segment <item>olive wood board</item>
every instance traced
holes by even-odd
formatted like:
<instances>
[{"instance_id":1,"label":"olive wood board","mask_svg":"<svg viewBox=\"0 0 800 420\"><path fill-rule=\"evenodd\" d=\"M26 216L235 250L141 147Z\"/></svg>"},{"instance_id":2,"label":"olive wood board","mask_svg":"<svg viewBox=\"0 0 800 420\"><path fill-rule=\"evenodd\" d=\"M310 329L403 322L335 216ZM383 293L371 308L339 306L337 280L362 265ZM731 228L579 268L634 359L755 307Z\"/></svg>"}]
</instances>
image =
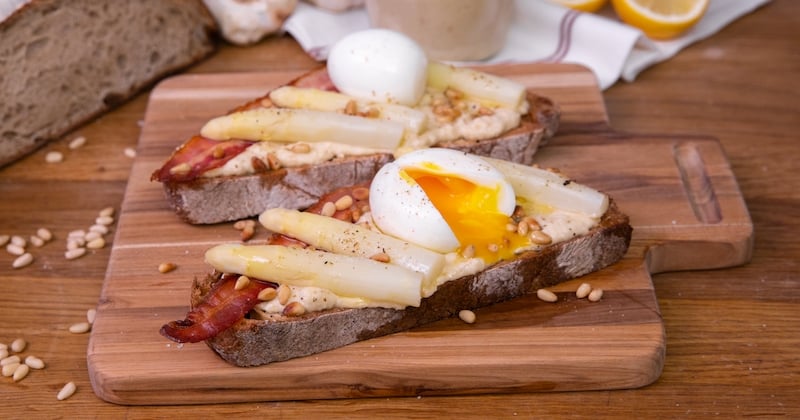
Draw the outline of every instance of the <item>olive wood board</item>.
<instances>
[{"instance_id":1,"label":"olive wood board","mask_svg":"<svg viewBox=\"0 0 800 420\"><path fill-rule=\"evenodd\" d=\"M534 91L556 100L562 107L562 125L557 136L541 148L535 159L541 166L558 168L575 180L609 193L630 217L634 228L631 248L622 261L599 272L553 287L559 298L556 303L546 303L531 295L478 310L475 324L467 324L455 318L311 356L253 368L240 368L227 364L202 343L178 345L159 335L160 325L186 316L191 280L211 270L203 261L204 250L219 243L240 240L231 223L197 227L181 222L167 206L161 185L148 179L177 146L208 120L300 75L296 72L179 75L161 82L151 92L134 164L118 219L111 256L88 349L87 362L94 391L101 399L120 404L190 404L230 402L620 389L646 386L659 378L665 357L665 332L650 274L666 271L719 268L747 263L752 251L753 226L730 165L718 141L710 137L621 134L611 130L599 88L591 72L580 66L561 64L523 64L492 67L490 71L516 79ZM606 291L599 303L576 298L574 292L583 281ZM174 262L179 268L164 275L156 269L161 262Z\"/></svg>"}]
</instances>

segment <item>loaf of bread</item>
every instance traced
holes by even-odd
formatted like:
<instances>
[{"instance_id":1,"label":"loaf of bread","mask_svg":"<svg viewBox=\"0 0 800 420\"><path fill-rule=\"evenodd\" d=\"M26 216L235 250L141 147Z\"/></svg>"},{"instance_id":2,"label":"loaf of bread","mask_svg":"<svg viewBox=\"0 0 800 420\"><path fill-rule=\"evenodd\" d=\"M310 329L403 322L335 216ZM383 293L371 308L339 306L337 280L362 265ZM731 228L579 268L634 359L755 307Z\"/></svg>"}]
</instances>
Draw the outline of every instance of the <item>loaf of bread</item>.
<instances>
[{"instance_id":1,"label":"loaf of bread","mask_svg":"<svg viewBox=\"0 0 800 420\"><path fill-rule=\"evenodd\" d=\"M599 270L620 260L628 249L632 231L628 218L612 201L598 225L588 233L537 251L528 251L511 260L499 262L477 273L446 282L431 296L422 300L420 306L401 310L388 308L332 309L293 316L278 314L267 314L265 319L245 318L205 342L226 361L237 366L256 366L309 355L333 349L357 342L401 331L453 316L463 309L475 309L504 301ZM191 306L196 308L220 278L217 274L194 280L191 296Z\"/></svg>"},{"instance_id":2,"label":"loaf of bread","mask_svg":"<svg viewBox=\"0 0 800 420\"><path fill-rule=\"evenodd\" d=\"M8 16L0 15L0 167L31 152L48 141L58 138L105 111L127 100L139 91L165 76L202 59L214 50L215 23L201 0L148 0L126 1L104 0L31 0L12 10L4 10Z\"/></svg>"}]
</instances>

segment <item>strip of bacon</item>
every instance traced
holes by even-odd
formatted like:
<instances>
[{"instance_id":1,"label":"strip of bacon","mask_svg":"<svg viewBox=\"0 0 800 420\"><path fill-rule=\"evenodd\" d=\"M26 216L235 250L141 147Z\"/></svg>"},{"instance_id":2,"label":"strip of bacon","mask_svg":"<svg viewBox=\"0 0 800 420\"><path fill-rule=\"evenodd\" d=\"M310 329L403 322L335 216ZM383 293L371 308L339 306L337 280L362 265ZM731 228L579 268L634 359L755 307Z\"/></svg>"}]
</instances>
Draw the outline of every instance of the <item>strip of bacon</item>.
<instances>
[{"instance_id":1,"label":"strip of bacon","mask_svg":"<svg viewBox=\"0 0 800 420\"><path fill-rule=\"evenodd\" d=\"M223 274L199 304L189 312L184 320L173 321L166 324L160 330L161 335L180 343L191 343L203 341L213 337L230 327L246 316L259 302L257 297L260 291L267 287L278 287L275 283L260 281L251 281L248 286L240 290L235 290L235 284L239 274ZM339 189L325 195L314 205L305 211L321 215L326 202L334 203L346 195L354 199L350 207L337 210L332 216L338 219L352 222L354 212L363 210L368 203L369 182ZM285 235L275 234L268 239L268 244L290 246L308 246L303 242Z\"/></svg>"},{"instance_id":2,"label":"strip of bacon","mask_svg":"<svg viewBox=\"0 0 800 420\"><path fill-rule=\"evenodd\" d=\"M273 283L252 280L246 287L239 290L234 289L239 275L226 274L216 283L203 301L189 312L184 320L173 321L161 327L160 334L171 340L181 343L193 343L203 341L215 336L240 320L259 302L258 297L259 292L268 287L278 287Z\"/></svg>"},{"instance_id":3,"label":"strip of bacon","mask_svg":"<svg viewBox=\"0 0 800 420\"><path fill-rule=\"evenodd\" d=\"M151 175L151 180L162 182L185 182L193 180L210 170L221 166L254 143L248 141L235 139L224 141L217 141L208 139L196 135L175 150L169 160ZM293 86L335 91L335 87L330 79L326 67L309 72L288 83ZM272 106L267 95L256 99L236 108L230 112L236 112L251 109Z\"/></svg>"}]
</instances>

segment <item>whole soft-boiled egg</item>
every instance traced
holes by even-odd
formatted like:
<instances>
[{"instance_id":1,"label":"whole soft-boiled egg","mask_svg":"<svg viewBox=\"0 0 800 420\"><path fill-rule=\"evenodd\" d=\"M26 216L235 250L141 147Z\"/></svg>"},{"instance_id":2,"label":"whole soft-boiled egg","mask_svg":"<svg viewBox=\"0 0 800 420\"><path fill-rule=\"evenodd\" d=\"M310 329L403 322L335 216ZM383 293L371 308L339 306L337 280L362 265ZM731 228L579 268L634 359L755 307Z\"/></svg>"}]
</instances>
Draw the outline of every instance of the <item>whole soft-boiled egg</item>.
<instances>
[{"instance_id":1,"label":"whole soft-boiled egg","mask_svg":"<svg viewBox=\"0 0 800 420\"><path fill-rule=\"evenodd\" d=\"M335 43L328 55L327 68L332 82L340 92L361 99L407 105L415 105L421 98L425 89L427 74L427 58L421 47L410 38L400 33L385 29L369 29L350 34Z\"/></svg>"},{"instance_id":2,"label":"whole soft-boiled egg","mask_svg":"<svg viewBox=\"0 0 800 420\"><path fill-rule=\"evenodd\" d=\"M497 169L480 157L449 149L433 148L411 152L384 166L373 179L370 191L370 207L374 224L384 233L439 252L445 253L463 250L467 247L473 247L476 256L482 257L486 260L496 260L504 256L497 253L499 247L507 249L506 255L513 253L513 247L517 245L508 229L510 218L516 208L516 197L512 186Z\"/></svg>"}]
</instances>

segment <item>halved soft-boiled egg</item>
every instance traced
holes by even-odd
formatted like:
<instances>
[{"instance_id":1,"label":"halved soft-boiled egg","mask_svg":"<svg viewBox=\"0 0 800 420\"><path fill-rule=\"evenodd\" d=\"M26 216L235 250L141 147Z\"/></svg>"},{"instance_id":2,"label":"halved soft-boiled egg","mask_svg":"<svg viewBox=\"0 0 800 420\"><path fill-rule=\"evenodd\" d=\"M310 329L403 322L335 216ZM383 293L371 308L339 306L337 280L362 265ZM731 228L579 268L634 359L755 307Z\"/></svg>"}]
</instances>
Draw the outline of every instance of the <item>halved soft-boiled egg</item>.
<instances>
[{"instance_id":1,"label":"halved soft-boiled egg","mask_svg":"<svg viewBox=\"0 0 800 420\"><path fill-rule=\"evenodd\" d=\"M370 192L370 206L374 223L384 233L442 253L461 251L471 247L470 253L489 261L510 257L517 248L527 243L527 239L508 228L516 205L516 197L512 186L496 168L481 158L450 149L432 148L411 152L384 166L373 179Z\"/></svg>"},{"instance_id":2,"label":"halved soft-boiled egg","mask_svg":"<svg viewBox=\"0 0 800 420\"><path fill-rule=\"evenodd\" d=\"M381 102L396 103L404 105L416 105L424 93L427 76L427 58L421 47L410 38L398 32L385 29L369 29L348 35L334 44L328 56L327 69L332 82L340 92L358 98Z\"/></svg>"}]
</instances>

